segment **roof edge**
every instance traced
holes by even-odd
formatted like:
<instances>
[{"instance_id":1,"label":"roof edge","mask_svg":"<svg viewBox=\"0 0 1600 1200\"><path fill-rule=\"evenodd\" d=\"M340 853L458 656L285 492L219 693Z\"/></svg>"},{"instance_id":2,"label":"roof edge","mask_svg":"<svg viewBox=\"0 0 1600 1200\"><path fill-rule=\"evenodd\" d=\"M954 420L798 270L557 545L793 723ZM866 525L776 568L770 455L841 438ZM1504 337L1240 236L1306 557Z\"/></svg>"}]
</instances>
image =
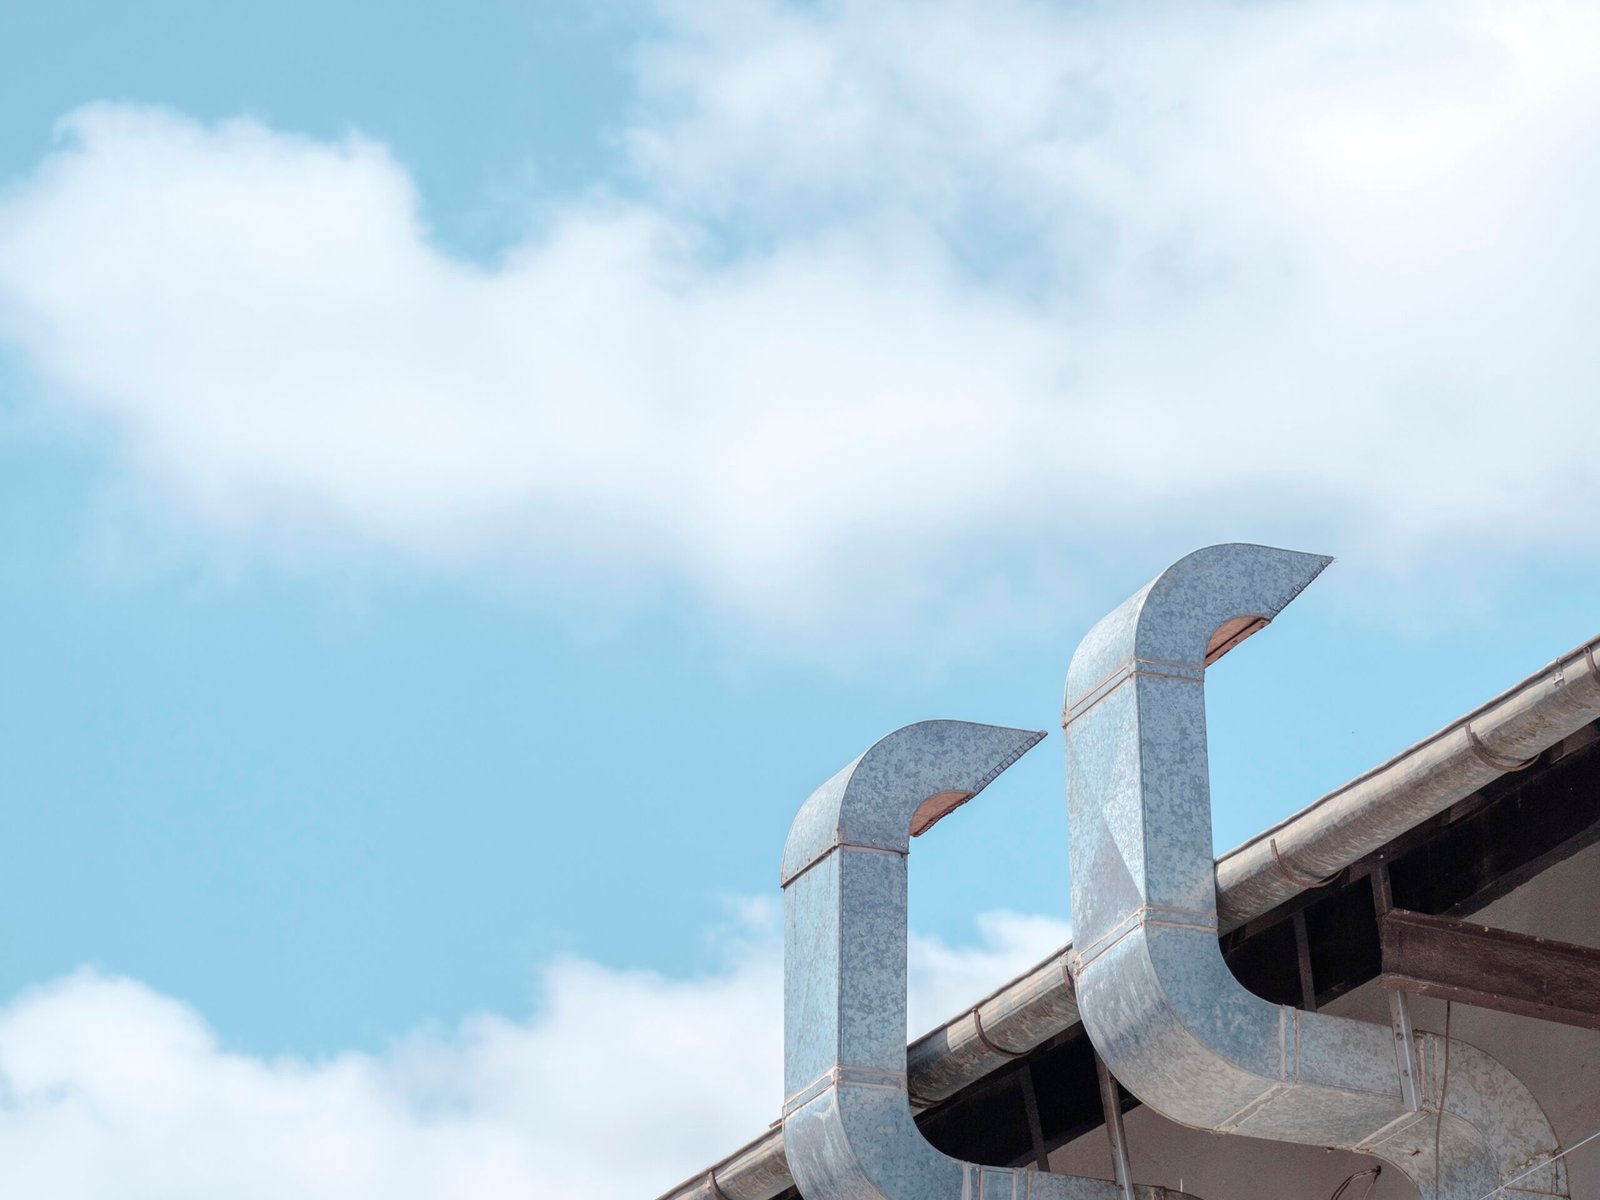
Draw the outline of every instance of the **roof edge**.
<instances>
[{"instance_id":1,"label":"roof edge","mask_svg":"<svg viewBox=\"0 0 1600 1200\"><path fill-rule=\"evenodd\" d=\"M1327 881L1383 845L1476 792L1494 779L1532 765L1541 754L1600 717L1600 639L1598 635L1407 749L1329 793L1216 859L1219 931L1232 930ZM1025 1052L1077 1024L1078 1016L1065 966L1071 943L999 987L960 1014L911 1042L907 1050L911 1092L931 1106L1011 1060L1011 1052ZM772 1200L792 1184L784 1155L781 1129L776 1126L661 1196L657 1200Z\"/></svg>"}]
</instances>

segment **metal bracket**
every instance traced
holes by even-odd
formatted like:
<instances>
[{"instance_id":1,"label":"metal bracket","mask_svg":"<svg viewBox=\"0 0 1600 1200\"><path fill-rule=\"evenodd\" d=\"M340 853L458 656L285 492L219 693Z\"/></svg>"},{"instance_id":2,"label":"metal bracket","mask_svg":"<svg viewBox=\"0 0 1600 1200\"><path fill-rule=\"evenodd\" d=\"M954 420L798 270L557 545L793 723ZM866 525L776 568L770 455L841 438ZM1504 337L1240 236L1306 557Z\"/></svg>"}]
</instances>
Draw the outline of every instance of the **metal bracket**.
<instances>
[{"instance_id":1,"label":"metal bracket","mask_svg":"<svg viewBox=\"0 0 1600 1200\"><path fill-rule=\"evenodd\" d=\"M1096 1052L1095 1061L1105 1122L1112 1154L1115 1181L1119 1185L1124 1200L1134 1200L1129 1156L1122 1110L1117 1083L1104 1062Z\"/></svg>"},{"instance_id":2,"label":"metal bracket","mask_svg":"<svg viewBox=\"0 0 1600 1200\"><path fill-rule=\"evenodd\" d=\"M1402 992L1390 990L1388 994L1391 1022L1396 1043L1396 1059L1403 1095L1408 1109L1413 1112L1421 1111L1421 1100L1417 1080L1417 1057L1415 1037L1408 995ZM1371 875L1375 912L1379 921L1394 908L1388 864L1380 862Z\"/></svg>"}]
</instances>

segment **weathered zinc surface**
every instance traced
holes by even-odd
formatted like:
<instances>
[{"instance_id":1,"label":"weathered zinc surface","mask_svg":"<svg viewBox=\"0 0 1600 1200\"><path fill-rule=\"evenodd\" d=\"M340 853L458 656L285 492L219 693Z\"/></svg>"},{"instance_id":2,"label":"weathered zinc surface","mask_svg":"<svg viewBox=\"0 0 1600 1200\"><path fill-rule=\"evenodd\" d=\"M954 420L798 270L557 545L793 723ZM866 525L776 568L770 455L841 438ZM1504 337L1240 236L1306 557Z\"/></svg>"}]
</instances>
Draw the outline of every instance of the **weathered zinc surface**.
<instances>
[{"instance_id":1,"label":"weathered zinc surface","mask_svg":"<svg viewBox=\"0 0 1600 1200\"><path fill-rule=\"evenodd\" d=\"M1485 787L1541 760L1553 761L1593 739L1600 714L1600 640L1594 638L1389 761L1376 766L1220 858L1215 865L1219 928L1226 933L1296 898L1328 877L1361 870L1363 861ZM976 1005L912 1043L907 1055L913 1107L935 1106L1057 1036L1081 1027L1065 964L1074 950L1070 944ZM738 1150L664 1194L659 1200L774 1200L792 1185L781 1125L775 1123ZM1187 1155L1192 1170L1210 1151L1162 1120L1159 1153L1147 1146L1143 1154L1156 1162L1184 1150L1169 1164L1176 1179ZM1550 1037L1498 1026L1478 1033L1509 1053L1536 1043L1541 1052L1520 1058L1524 1070L1541 1064ZM1593 1128L1591 1109L1582 1102L1564 1113L1571 1137L1581 1137ZM1551 1061L1588 1062L1589 1050L1563 1042ZM1232 1157L1244 1172L1261 1146ZM1547 908L1530 928L1543 929L1558 908ZM1556 1083L1549 1076L1536 1091L1549 1100ZM1593 931L1587 925L1574 936L1593 944ZM1147 1110L1136 1110L1136 1121L1156 1120ZM1473 1026L1472 1014L1457 1012L1457 1021ZM1581 912L1600 911L1593 903Z\"/></svg>"},{"instance_id":2,"label":"weathered zinc surface","mask_svg":"<svg viewBox=\"0 0 1600 1200\"><path fill-rule=\"evenodd\" d=\"M1322 571L1328 558L1256 546L1230 545L1201 550L1181 560L1100 622L1083 640L1069 669L1064 718L1067 748L1075 978L1081 1019L1097 1050L1120 1081L1150 1107L1185 1125L1263 1138L1353 1149L1388 1160L1440 1200L1476 1200L1513 1181L1519 1194L1568 1195L1557 1139L1532 1093L1496 1060L1458 1041L1450 1043L1448 1091L1443 1086L1445 1043L1431 1034L1416 1035L1414 1059L1388 1027L1270 1004L1242 988L1219 952L1216 880L1213 867L1203 677L1207 664L1274 616ZM1439 1139L1440 1177L1434 1175L1434 1138ZM1417 1102L1406 1102L1412 1080Z\"/></svg>"},{"instance_id":3,"label":"weathered zinc surface","mask_svg":"<svg viewBox=\"0 0 1600 1200\"><path fill-rule=\"evenodd\" d=\"M905 1043L906 1013L907 857L911 828L924 828L983 788L1044 735L956 721L929 721L890 733L813 794L796 817L783 855L782 878L785 891L785 1056L784 1151L794 1180L807 1200L1045 1200L1120 1200L1124 1189L1108 1181L973 1164L946 1156L927 1143L913 1121L907 1087ZM1140 1187L1140 1200L1177 1200L1178 1192Z\"/></svg>"}]
</instances>

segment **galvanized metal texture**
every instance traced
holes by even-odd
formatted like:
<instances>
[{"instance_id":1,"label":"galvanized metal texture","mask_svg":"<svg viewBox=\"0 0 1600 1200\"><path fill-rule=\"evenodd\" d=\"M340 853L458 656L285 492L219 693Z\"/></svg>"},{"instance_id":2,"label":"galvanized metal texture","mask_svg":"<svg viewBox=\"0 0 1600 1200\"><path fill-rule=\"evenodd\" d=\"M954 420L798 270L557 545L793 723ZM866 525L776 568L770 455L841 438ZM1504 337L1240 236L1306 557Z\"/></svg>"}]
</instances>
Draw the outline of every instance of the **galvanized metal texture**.
<instances>
[{"instance_id":1,"label":"galvanized metal texture","mask_svg":"<svg viewBox=\"0 0 1600 1200\"><path fill-rule=\"evenodd\" d=\"M1599 637L1570 652L1438 732L1220 857L1216 862L1218 929L1226 933L1290 900L1468 796L1495 777L1473 753L1465 729L1506 758L1537 756L1600 718ZM1065 965L1073 949L1071 943L980 1001L986 1034L1010 1048L1032 1048L1076 1026L1079 1016ZM913 1041L907 1052L910 1089L919 1102L939 1103L1008 1062L977 1039L970 1009ZM793 1183L784 1157L781 1129L776 1123L713 1167L727 1200L772 1200ZM658 1200L717 1200L702 1171L662 1195Z\"/></svg>"},{"instance_id":2,"label":"galvanized metal texture","mask_svg":"<svg viewBox=\"0 0 1600 1200\"><path fill-rule=\"evenodd\" d=\"M1505 1067L1475 1048L1452 1042L1448 1095L1441 1097L1442 1038L1416 1034L1416 1063L1400 1063L1392 1031L1382 1026L1270 1004L1244 989L1226 967L1219 948L1203 682L1207 662L1219 657L1219 630L1236 641L1241 617L1264 625L1331 561L1323 557L1244 544L1203 549L1182 559L1095 626L1081 643L1069 669L1065 703L1074 950L1072 965L1081 1019L1095 1047L1117 1078L1147 1105L1184 1125L1269 1139L1349 1149L1386 1159L1438 1200L1476 1200L1517 1176L1520 1194L1568 1196L1559 1144L1534 1096ZM1415 1075L1421 1112L1407 1106L1404 1075ZM1437 1180L1433 1152L1436 1121L1442 1150Z\"/></svg>"},{"instance_id":3,"label":"galvanized metal texture","mask_svg":"<svg viewBox=\"0 0 1600 1200\"><path fill-rule=\"evenodd\" d=\"M979 1200L1003 1196L1011 1200L1118 1200L1124 1192L1113 1182L960 1162L927 1143L912 1118L905 1057L908 834L918 813L942 813L976 794L1044 734L962 722L932 720L900 729L881 740L812 795L796 817L783 855L782 878L785 891L785 1056L784 1149L793 1179L806 1200ZM1139 1188L1142 1200L1177 1196L1161 1188ZM990 1037L975 1023L980 1042Z\"/></svg>"}]
</instances>

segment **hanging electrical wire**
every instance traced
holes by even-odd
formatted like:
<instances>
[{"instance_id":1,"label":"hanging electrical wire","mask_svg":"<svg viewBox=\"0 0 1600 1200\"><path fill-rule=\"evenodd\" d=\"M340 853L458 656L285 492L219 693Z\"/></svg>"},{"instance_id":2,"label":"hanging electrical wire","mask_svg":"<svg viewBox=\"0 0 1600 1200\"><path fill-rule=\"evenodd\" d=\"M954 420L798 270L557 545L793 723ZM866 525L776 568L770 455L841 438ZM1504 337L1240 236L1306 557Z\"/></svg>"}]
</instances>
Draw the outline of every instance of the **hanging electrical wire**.
<instances>
[{"instance_id":1,"label":"hanging electrical wire","mask_svg":"<svg viewBox=\"0 0 1600 1200\"><path fill-rule=\"evenodd\" d=\"M1368 1200L1382 1171L1382 1165L1376 1165L1353 1173L1341 1182L1329 1198L1329 1200L1343 1200L1352 1184L1366 1177L1369 1181L1366 1189L1358 1200Z\"/></svg>"}]
</instances>

